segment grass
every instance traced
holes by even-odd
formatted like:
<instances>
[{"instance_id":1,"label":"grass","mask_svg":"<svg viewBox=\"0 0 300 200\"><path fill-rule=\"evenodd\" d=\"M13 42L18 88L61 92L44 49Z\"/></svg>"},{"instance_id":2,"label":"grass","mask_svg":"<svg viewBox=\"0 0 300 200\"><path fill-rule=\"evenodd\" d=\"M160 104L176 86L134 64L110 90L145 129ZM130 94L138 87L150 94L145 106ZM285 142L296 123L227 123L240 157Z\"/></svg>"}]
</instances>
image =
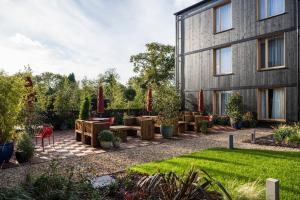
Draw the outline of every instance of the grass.
<instances>
[{"instance_id":1,"label":"grass","mask_svg":"<svg viewBox=\"0 0 300 200\"><path fill-rule=\"evenodd\" d=\"M135 166L128 169L131 171L140 173L153 174L158 171L163 172L174 171L180 174L182 174L193 166L201 168L205 170L213 177L224 185L235 200L237 193L237 188L246 183L258 181L261 188L265 188L265 180L268 178L275 178L280 180L280 199L300 199L300 152L284 152L270 151L256 150L236 149L232 150L226 149L217 148L213 149L204 150L191 154L162 161L153 162ZM265 196L264 192L262 196Z\"/></svg>"}]
</instances>

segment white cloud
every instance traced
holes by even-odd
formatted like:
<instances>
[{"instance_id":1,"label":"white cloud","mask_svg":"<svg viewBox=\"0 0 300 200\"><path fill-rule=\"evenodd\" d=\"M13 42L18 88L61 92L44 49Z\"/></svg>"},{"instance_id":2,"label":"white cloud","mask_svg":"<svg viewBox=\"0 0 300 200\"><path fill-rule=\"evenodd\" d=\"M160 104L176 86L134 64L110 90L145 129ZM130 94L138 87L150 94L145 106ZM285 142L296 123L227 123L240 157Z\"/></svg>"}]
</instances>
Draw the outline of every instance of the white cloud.
<instances>
[{"instance_id":1,"label":"white cloud","mask_svg":"<svg viewBox=\"0 0 300 200\"><path fill-rule=\"evenodd\" d=\"M99 73L103 73L107 68L115 67L121 76L122 82L126 82L129 77L133 75L131 64L129 62L129 56L144 50L144 43L155 41L174 45L175 37L175 23L173 13L181 9L194 3L194 0L169 0L165 1L157 0L113 0L109 1L105 0L67 0L63 1L57 0L25 0L21 1L17 0L1 0L0 5L0 53L1 57L0 62L0 68L10 73L18 72L25 65L29 64L35 73L40 73L45 71L49 71L66 74L74 72L78 78L82 78L86 76L90 78L95 78Z\"/></svg>"}]
</instances>

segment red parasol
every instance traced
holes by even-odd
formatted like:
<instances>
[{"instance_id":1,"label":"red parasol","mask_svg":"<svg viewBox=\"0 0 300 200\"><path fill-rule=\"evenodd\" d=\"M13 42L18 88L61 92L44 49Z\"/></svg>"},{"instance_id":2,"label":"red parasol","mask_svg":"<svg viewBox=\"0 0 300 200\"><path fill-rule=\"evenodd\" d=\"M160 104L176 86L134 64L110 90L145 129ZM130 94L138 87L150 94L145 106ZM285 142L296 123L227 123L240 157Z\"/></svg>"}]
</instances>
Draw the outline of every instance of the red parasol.
<instances>
[{"instance_id":1,"label":"red parasol","mask_svg":"<svg viewBox=\"0 0 300 200\"><path fill-rule=\"evenodd\" d=\"M147 98L147 109L146 107L147 111L147 112L151 112L152 108L152 89L150 89L152 88L148 89Z\"/></svg>"},{"instance_id":2,"label":"red parasol","mask_svg":"<svg viewBox=\"0 0 300 200\"><path fill-rule=\"evenodd\" d=\"M202 90L198 92L198 112L203 113L204 111L204 99L203 90L201 89Z\"/></svg>"},{"instance_id":3,"label":"red parasol","mask_svg":"<svg viewBox=\"0 0 300 200\"><path fill-rule=\"evenodd\" d=\"M100 113L104 113L104 99L103 88L101 85L98 90L97 103L97 112Z\"/></svg>"}]
</instances>

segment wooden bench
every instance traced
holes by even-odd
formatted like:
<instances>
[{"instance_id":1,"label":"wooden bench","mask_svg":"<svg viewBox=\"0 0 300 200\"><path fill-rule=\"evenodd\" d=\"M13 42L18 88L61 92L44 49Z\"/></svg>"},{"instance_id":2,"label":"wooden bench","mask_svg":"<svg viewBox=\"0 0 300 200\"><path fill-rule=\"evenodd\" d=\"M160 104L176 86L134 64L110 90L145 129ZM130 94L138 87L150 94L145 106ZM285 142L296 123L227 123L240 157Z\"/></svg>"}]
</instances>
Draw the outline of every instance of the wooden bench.
<instances>
[{"instance_id":1,"label":"wooden bench","mask_svg":"<svg viewBox=\"0 0 300 200\"><path fill-rule=\"evenodd\" d=\"M131 125L112 126L109 129L115 132L122 140L122 141L126 141L128 140L124 138L126 137L127 139L128 131L132 130L138 132L141 137L142 140L149 140L154 138L154 121L151 119L144 119L140 121L141 126Z\"/></svg>"},{"instance_id":2,"label":"wooden bench","mask_svg":"<svg viewBox=\"0 0 300 200\"><path fill-rule=\"evenodd\" d=\"M79 120L79 119L75 121L75 137L76 141L80 141L83 142L83 137L84 127L84 123L83 125L84 121L83 120Z\"/></svg>"}]
</instances>

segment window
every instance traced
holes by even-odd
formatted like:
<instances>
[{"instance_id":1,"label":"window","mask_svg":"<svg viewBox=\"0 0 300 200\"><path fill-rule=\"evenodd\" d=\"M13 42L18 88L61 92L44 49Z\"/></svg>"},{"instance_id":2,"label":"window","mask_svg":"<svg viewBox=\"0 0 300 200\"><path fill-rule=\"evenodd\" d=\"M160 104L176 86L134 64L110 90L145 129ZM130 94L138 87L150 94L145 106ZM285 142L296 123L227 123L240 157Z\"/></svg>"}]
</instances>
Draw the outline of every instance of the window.
<instances>
[{"instance_id":1,"label":"window","mask_svg":"<svg viewBox=\"0 0 300 200\"><path fill-rule=\"evenodd\" d=\"M231 29L232 27L232 10L231 3L229 3L222 6L215 8L215 23L214 32L220 32Z\"/></svg>"},{"instance_id":2,"label":"window","mask_svg":"<svg viewBox=\"0 0 300 200\"><path fill-rule=\"evenodd\" d=\"M225 48L215 49L214 52L214 75L222 75L231 74L232 72L232 51L231 47L227 47Z\"/></svg>"},{"instance_id":3,"label":"window","mask_svg":"<svg viewBox=\"0 0 300 200\"><path fill-rule=\"evenodd\" d=\"M264 69L278 67L283 67L284 65L284 35L279 35L281 36L271 37L273 38L262 39L258 41L258 69Z\"/></svg>"},{"instance_id":4,"label":"window","mask_svg":"<svg viewBox=\"0 0 300 200\"><path fill-rule=\"evenodd\" d=\"M262 19L278 15L284 13L285 9L285 0L258 0L259 4L259 19Z\"/></svg>"},{"instance_id":5,"label":"window","mask_svg":"<svg viewBox=\"0 0 300 200\"><path fill-rule=\"evenodd\" d=\"M214 97L215 101L214 99L214 113L220 115L226 115L226 109L225 111L226 105L227 103L229 98L232 93L232 91L218 91L220 92L215 92Z\"/></svg>"},{"instance_id":6,"label":"window","mask_svg":"<svg viewBox=\"0 0 300 200\"><path fill-rule=\"evenodd\" d=\"M259 90L258 97L258 116L260 120L269 120L267 119L284 120L285 118L285 88L277 88L275 89L263 89Z\"/></svg>"}]
</instances>

